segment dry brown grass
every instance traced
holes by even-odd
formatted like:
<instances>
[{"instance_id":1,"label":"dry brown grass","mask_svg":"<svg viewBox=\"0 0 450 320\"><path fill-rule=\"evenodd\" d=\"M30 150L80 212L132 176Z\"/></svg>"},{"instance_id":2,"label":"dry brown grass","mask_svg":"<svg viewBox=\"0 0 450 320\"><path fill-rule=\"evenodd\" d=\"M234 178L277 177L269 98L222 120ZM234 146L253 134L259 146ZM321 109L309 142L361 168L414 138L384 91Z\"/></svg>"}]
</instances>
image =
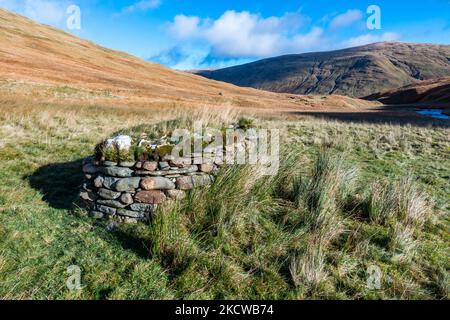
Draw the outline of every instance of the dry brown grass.
<instances>
[{"instance_id":1,"label":"dry brown grass","mask_svg":"<svg viewBox=\"0 0 450 320\"><path fill-rule=\"evenodd\" d=\"M276 110L306 110L367 108L375 103L339 96L315 97L272 93L248 88L243 88L221 82L211 80L189 73L172 70L157 64L148 62L124 53L104 48L51 27L38 24L21 16L0 9L0 93L31 95L45 100L54 99L76 99L88 104L96 103L128 105L159 106L183 105L193 107L208 107L225 108L231 106L239 108L252 108Z\"/></svg>"}]
</instances>

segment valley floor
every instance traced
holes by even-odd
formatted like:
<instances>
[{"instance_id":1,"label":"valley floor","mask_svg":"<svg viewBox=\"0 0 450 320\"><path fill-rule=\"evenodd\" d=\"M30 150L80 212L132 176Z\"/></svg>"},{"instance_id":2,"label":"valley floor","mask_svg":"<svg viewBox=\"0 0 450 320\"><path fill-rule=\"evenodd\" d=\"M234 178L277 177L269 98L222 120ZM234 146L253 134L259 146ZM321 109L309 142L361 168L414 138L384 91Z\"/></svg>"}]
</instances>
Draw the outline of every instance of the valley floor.
<instances>
[{"instance_id":1,"label":"valley floor","mask_svg":"<svg viewBox=\"0 0 450 320\"><path fill-rule=\"evenodd\" d=\"M235 109L193 109L189 114L182 108L150 108L71 104L60 104L56 101L40 103L30 99L17 100L5 95L0 102L0 297L6 299L309 299L415 299L449 299L449 253L450 131L448 127L388 125L317 119L306 115L287 114L273 115L252 113L258 126L282 128L283 163L279 175L269 181L252 179L251 167L232 168L210 189L195 191L187 200L162 207L152 225L124 225L108 231L106 222L92 220L76 202L82 177L81 159L92 154L96 143L115 132L145 123L157 123L172 119L200 119L213 125L234 122L241 116ZM71 291L66 288L67 267L78 265L82 270L81 290ZM373 268L381 271L380 287L368 286Z\"/></svg>"}]
</instances>

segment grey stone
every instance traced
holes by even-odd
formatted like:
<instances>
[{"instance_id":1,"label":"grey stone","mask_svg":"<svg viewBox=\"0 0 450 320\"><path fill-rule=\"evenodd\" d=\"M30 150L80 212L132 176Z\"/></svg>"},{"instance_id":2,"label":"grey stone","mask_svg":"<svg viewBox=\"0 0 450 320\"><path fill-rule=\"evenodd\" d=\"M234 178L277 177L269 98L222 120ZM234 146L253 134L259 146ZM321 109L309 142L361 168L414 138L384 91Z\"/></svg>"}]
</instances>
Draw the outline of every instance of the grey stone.
<instances>
[{"instance_id":1,"label":"grey stone","mask_svg":"<svg viewBox=\"0 0 450 320\"><path fill-rule=\"evenodd\" d=\"M120 197L120 201L126 205L128 205L132 204L134 200L133 199L132 195L129 193L123 193Z\"/></svg>"},{"instance_id":2,"label":"grey stone","mask_svg":"<svg viewBox=\"0 0 450 320\"><path fill-rule=\"evenodd\" d=\"M103 184L104 187L110 189L114 189L114 187L115 183L119 180L118 178L110 177L104 177Z\"/></svg>"},{"instance_id":3,"label":"grey stone","mask_svg":"<svg viewBox=\"0 0 450 320\"><path fill-rule=\"evenodd\" d=\"M115 215L117 211L117 209L102 205L97 205L96 207L97 211L98 211L105 214L110 215Z\"/></svg>"},{"instance_id":4,"label":"grey stone","mask_svg":"<svg viewBox=\"0 0 450 320\"><path fill-rule=\"evenodd\" d=\"M133 172L131 169L122 167L102 167L101 170L101 172L109 176L125 178L126 177L131 177Z\"/></svg>"},{"instance_id":5,"label":"grey stone","mask_svg":"<svg viewBox=\"0 0 450 320\"><path fill-rule=\"evenodd\" d=\"M197 165L192 165L188 167L183 169L179 169L164 171L152 171L154 172L146 171L136 171L137 176L138 175L147 176L161 176L174 175L178 175L190 173L199 171Z\"/></svg>"},{"instance_id":6,"label":"grey stone","mask_svg":"<svg viewBox=\"0 0 450 320\"><path fill-rule=\"evenodd\" d=\"M113 231L118 225L119 224L115 221L111 221L106 227L106 230L109 231Z\"/></svg>"},{"instance_id":7,"label":"grey stone","mask_svg":"<svg viewBox=\"0 0 450 320\"><path fill-rule=\"evenodd\" d=\"M211 184L212 182L212 178L208 175L198 175L196 176L192 176L192 180L194 187L202 186Z\"/></svg>"},{"instance_id":8,"label":"grey stone","mask_svg":"<svg viewBox=\"0 0 450 320\"><path fill-rule=\"evenodd\" d=\"M88 214L92 217L96 219L100 219L105 218L105 214L101 212L97 211L92 211Z\"/></svg>"},{"instance_id":9,"label":"grey stone","mask_svg":"<svg viewBox=\"0 0 450 320\"><path fill-rule=\"evenodd\" d=\"M129 191L133 191L138 188L141 180L141 178L137 177L133 177L131 178L127 178L121 179L117 181L114 187L115 190L120 192Z\"/></svg>"},{"instance_id":10,"label":"grey stone","mask_svg":"<svg viewBox=\"0 0 450 320\"><path fill-rule=\"evenodd\" d=\"M149 178L144 178L142 179L140 184L142 189L145 190L156 190L154 189L166 190L175 189L175 184L169 179L162 177L147 177Z\"/></svg>"},{"instance_id":11,"label":"grey stone","mask_svg":"<svg viewBox=\"0 0 450 320\"><path fill-rule=\"evenodd\" d=\"M135 218L145 218L146 216L147 215L143 212L139 212L123 209L119 209L118 211L117 209L117 214L121 216L123 216Z\"/></svg>"},{"instance_id":12,"label":"grey stone","mask_svg":"<svg viewBox=\"0 0 450 320\"><path fill-rule=\"evenodd\" d=\"M94 184L96 188L101 188L103 185L104 181L104 177L103 176L99 176L94 179Z\"/></svg>"},{"instance_id":13,"label":"grey stone","mask_svg":"<svg viewBox=\"0 0 450 320\"><path fill-rule=\"evenodd\" d=\"M141 162L136 162L135 167L135 168L140 169L142 169L143 163Z\"/></svg>"},{"instance_id":14,"label":"grey stone","mask_svg":"<svg viewBox=\"0 0 450 320\"><path fill-rule=\"evenodd\" d=\"M101 198L109 200L113 200L119 198L121 194L120 192L111 191L111 190L105 188L101 188L98 190L98 194Z\"/></svg>"},{"instance_id":15,"label":"grey stone","mask_svg":"<svg viewBox=\"0 0 450 320\"><path fill-rule=\"evenodd\" d=\"M130 167L132 167L137 163L133 161L123 161L119 163L119 166L124 167L132 168Z\"/></svg>"},{"instance_id":16,"label":"grey stone","mask_svg":"<svg viewBox=\"0 0 450 320\"><path fill-rule=\"evenodd\" d=\"M145 212L152 213L154 208L155 207L151 204L137 203L135 203L130 206L131 210L141 212Z\"/></svg>"},{"instance_id":17,"label":"grey stone","mask_svg":"<svg viewBox=\"0 0 450 320\"><path fill-rule=\"evenodd\" d=\"M85 174L85 178L86 180L90 180L93 179L94 176L90 174Z\"/></svg>"},{"instance_id":18,"label":"grey stone","mask_svg":"<svg viewBox=\"0 0 450 320\"><path fill-rule=\"evenodd\" d=\"M93 164L90 163L83 165L83 172L86 174L94 174L98 172L98 167Z\"/></svg>"},{"instance_id":19,"label":"grey stone","mask_svg":"<svg viewBox=\"0 0 450 320\"><path fill-rule=\"evenodd\" d=\"M114 208L124 208L125 206L125 205L118 201L114 200L97 200L97 204L98 204Z\"/></svg>"},{"instance_id":20,"label":"grey stone","mask_svg":"<svg viewBox=\"0 0 450 320\"><path fill-rule=\"evenodd\" d=\"M103 161L103 166L108 167L116 166L117 164L116 162L108 161Z\"/></svg>"}]
</instances>

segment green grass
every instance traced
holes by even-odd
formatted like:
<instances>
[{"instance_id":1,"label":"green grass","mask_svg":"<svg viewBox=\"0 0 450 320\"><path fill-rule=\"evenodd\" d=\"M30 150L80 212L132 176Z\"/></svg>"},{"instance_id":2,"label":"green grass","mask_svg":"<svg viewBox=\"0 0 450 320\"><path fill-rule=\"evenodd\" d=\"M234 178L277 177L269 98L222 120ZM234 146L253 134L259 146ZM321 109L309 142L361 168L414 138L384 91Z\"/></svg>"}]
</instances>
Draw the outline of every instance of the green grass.
<instances>
[{"instance_id":1,"label":"green grass","mask_svg":"<svg viewBox=\"0 0 450 320\"><path fill-rule=\"evenodd\" d=\"M121 225L109 231L107 222L88 218L85 211L77 206L77 192L82 179L80 159L91 154L96 143L110 134L127 129L120 124L128 115L112 113L103 123L94 111L88 115L82 114L72 122L58 114L50 116L51 121L34 118L28 122L20 118L1 118L2 135L12 125L16 130L0 144L0 297L18 299L416 299L449 299L449 280L448 275L450 174L448 129L349 124L311 120L255 120L257 126L283 127L281 171L274 177L259 176L257 168L250 166L224 168L211 187L193 190L186 199L161 206L151 225ZM66 286L67 267L78 264L82 271L82 291L69 291ZM373 265L382 270L381 289L375 290L367 288L368 269ZM38 139L48 135L50 144ZM158 125L172 129L173 123Z\"/></svg>"}]
</instances>

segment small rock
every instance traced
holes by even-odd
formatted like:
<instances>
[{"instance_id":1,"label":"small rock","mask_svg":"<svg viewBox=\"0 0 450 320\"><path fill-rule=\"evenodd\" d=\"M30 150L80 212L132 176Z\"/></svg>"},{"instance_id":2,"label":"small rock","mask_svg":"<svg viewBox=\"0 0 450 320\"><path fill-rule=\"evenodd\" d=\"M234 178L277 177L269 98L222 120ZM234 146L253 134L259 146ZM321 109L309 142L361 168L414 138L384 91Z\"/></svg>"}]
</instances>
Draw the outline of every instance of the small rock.
<instances>
[{"instance_id":1,"label":"small rock","mask_svg":"<svg viewBox=\"0 0 450 320\"><path fill-rule=\"evenodd\" d=\"M102 205L97 205L96 207L98 211L108 215L115 215L117 210L117 209Z\"/></svg>"},{"instance_id":2,"label":"small rock","mask_svg":"<svg viewBox=\"0 0 450 320\"><path fill-rule=\"evenodd\" d=\"M151 204L159 204L165 201L166 197L164 193L160 191L153 190L151 191L142 191L138 192L135 196L135 199L137 202Z\"/></svg>"},{"instance_id":3,"label":"small rock","mask_svg":"<svg viewBox=\"0 0 450 320\"><path fill-rule=\"evenodd\" d=\"M185 198L186 197L186 193L185 192L181 190L174 189L172 190L166 190L165 192L166 196L172 199L177 200L181 200Z\"/></svg>"},{"instance_id":4,"label":"small rock","mask_svg":"<svg viewBox=\"0 0 450 320\"><path fill-rule=\"evenodd\" d=\"M192 163L192 159L189 157L178 157L171 160L169 161L170 165L176 167L180 168L184 168L189 167Z\"/></svg>"},{"instance_id":5,"label":"small rock","mask_svg":"<svg viewBox=\"0 0 450 320\"><path fill-rule=\"evenodd\" d=\"M127 191L133 191L138 188L141 180L141 178L137 177L133 177L131 178L127 178L121 179L117 181L114 187L116 191L122 192Z\"/></svg>"},{"instance_id":6,"label":"small rock","mask_svg":"<svg viewBox=\"0 0 450 320\"><path fill-rule=\"evenodd\" d=\"M119 209L117 212L118 215L123 216L137 218L143 218L147 215L143 212L139 212L123 209Z\"/></svg>"},{"instance_id":7,"label":"small rock","mask_svg":"<svg viewBox=\"0 0 450 320\"><path fill-rule=\"evenodd\" d=\"M126 135L119 135L115 137L106 141L106 147L116 147L120 150L129 150L131 146L132 142L132 138L130 136Z\"/></svg>"},{"instance_id":8,"label":"small rock","mask_svg":"<svg viewBox=\"0 0 450 320\"><path fill-rule=\"evenodd\" d=\"M104 177L103 182L103 186L106 188L110 189L114 189L114 187L115 183L119 180L118 178L110 177Z\"/></svg>"},{"instance_id":9,"label":"small rock","mask_svg":"<svg viewBox=\"0 0 450 320\"><path fill-rule=\"evenodd\" d=\"M147 161L145 162L144 162L142 167L144 170L151 171L155 171L157 169L158 165L158 163L157 162L153 162Z\"/></svg>"},{"instance_id":10,"label":"small rock","mask_svg":"<svg viewBox=\"0 0 450 320\"><path fill-rule=\"evenodd\" d=\"M101 212L97 211L91 211L89 214L89 216L94 218L97 219L101 219L105 217L105 214Z\"/></svg>"},{"instance_id":11,"label":"small rock","mask_svg":"<svg viewBox=\"0 0 450 320\"><path fill-rule=\"evenodd\" d=\"M100 171L109 176L125 178L126 177L131 177L131 176L133 172L131 169L122 167L102 167Z\"/></svg>"},{"instance_id":12,"label":"small rock","mask_svg":"<svg viewBox=\"0 0 450 320\"><path fill-rule=\"evenodd\" d=\"M135 166L136 163L133 161L121 161L119 164L119 166L123 167L127 167L130 168L134 166Z\"/></svg>"},{"instance_id":13,"label":"small rock","mask_svg":"<svg viewBox=\"0 0 450 320\"><path fill-rule=\"evenodd\" d=\"M94 176L90 174L85 174L85 178L86 180L90 180L93 179Z\"/></svg>"},{"instance_id":14,"label":"small rock","mask_svg":"<svg viewBox=\"0 0 450 320\"><path fill-rule=\"evenodd\" d=\"M108 167L116 166L117 164L116 162L108 161L103 161L103 166Z\"/></svg>"},{"instance_id":15,"label":"small rock","mask_svg":"<svg viewBox=\"0 0 450 320\"><path fill-rule=\"evenodd\" d=\"M94 184L96 188L101 188L103 185L104 181L104 177L100 176L96 177L94 180Z\"/></svg>"},{"instance_id":16,"label":"small rock","mask_svg":"<svg viewBox=\"0 0 450 320\"><path fill-rule=\"evenodd\" d=\"M135 167L137 169L142 169L143 163L141 162L136 162Z\"/></svg>"},{"instance_id":17,"label":"small rock","mask_svg":"<svg viewBox=\"0 0 450 320\"><path fill-rule=\"evenodd\" d=\"M80 191L80 197L81 199L86 201L90 201L92 202L97 200L97 195L95 193L86 191L82 191L81 193Z\"/></svg>"},{"instance_id":18,"label":"small rock","mask_svg":"<svg viewBox=\"0 0 450 320\"><path fill-rule=\"evenodd\" d=\"M126 205L129 205L133 203L133 198L131 194L129 193L123 193L120 197L120 201Z\"/></svg>"},{"instance_id":19,"label":"small rock","mask_svg":"<svg viewBox=\"0 0 450 320\"><path fill-rule=\"evenodd\" d=\"M199 165L199 168L201 172L210 173L214 170L214 164L210 163L204 163Z\"/></svg>"},{"instance_id":20,"label":"small rock","mask_svg":"<svg viewBox=\"0 0 450 320\"><path fill-rule=\"evenodd\" d=\"M98 167L93 164L90 163L83 165L83 172L86 174L94 174L98 172Z\"/></svg>"},{"instance_id":21,"label":"small rock","mask_svg":"<svg viewBox=\"0 0 450 320\"><path fill-rule=\"evenodd\" d=\"M114 200L98 200L97 202L98 204L113 208L124 208L125 206L125 205L118 201Z\"/></svg>"},{"instance_id":22,"label":"small rock","mask_svg":"<svg viewBox=\"0 0 450 320\"><path fill-rule=\"evenodd\" d=\"M199 175L195 176L192 176L192 180L194 187L203 186L208 185L212 183L212 180L210 176L208 175Z\"/></svg>"},{"instance_id":23,"label":"small rock","mask_svg":"<svg viewBox=\"0 0 450 320\"><path fill-rule=\"evenodd\" d=\"M192 178L192 176L183 176L176 179L176 185L178 189L183 190L191 190L194 186Z\"/></svg>"},{"instance_id":24,"label":"small rock","mask_svg":"<svg viewBox=\"0 0 450 320\"><path fill-rule=\"evenodd\" d=\"M111 222L107 224L109 225L106 226L106 230L109 231L111 231L115 229L118 225L118 223L114 221Z\"/></svg>"},{"instance_id":25,"label":"small rock","mask_svg":"<svg viewBox=\"0 0 450 320\"><path fill-rule=\"evenodd\" d=\"M152 204L136 203L135 203L130 206L131 210L139 212L145 212L152 213L154 208Z\"/></svg>"},{"instance_id":26,"label":"small rock","mask_svg":"<svg viewBox=\"0 0 450 320\"><path fill-rule=\"evenodd\" d=\"M140 183L142 189L145 190L153 190L157 189L164 190L175 189L175 184L169 179L162 177L148 177L150 178L146 178L142 179L141 184Z\"/></svg>"},{"instance_id":27,"label":"small rock","mask_svg":"<svg viewBox=\"0 0 450 320\"><path fill-rule=\"evenodd\" d=\"M98 191L98 195L104 199L111 200L113 200L119 198L121 194L120 192L111 191L111 190L104 188L100 188Z\"/></svg>"}]
</instances>

